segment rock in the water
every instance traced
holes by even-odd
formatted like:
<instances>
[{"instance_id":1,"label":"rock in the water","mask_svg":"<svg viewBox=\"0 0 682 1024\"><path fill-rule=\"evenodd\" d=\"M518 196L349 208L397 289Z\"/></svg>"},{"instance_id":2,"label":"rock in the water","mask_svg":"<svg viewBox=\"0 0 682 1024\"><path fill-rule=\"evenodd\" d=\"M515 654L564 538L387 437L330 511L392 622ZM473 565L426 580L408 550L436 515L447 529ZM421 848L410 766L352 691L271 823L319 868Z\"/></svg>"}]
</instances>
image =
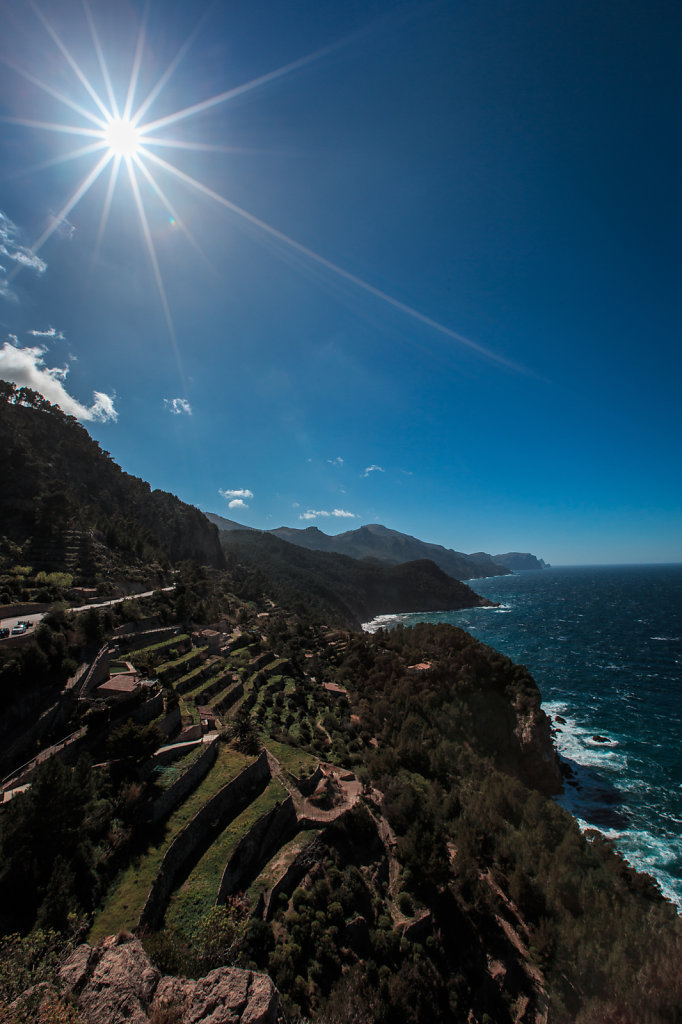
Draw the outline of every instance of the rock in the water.
<instances>
[{"instance_id":1,"label":"rock in the water","mask_svg":"<svg viewBox=\"0 0 682 1024\"><path fill-rule=\"evenodd\" d=\"M88 1024L147 1024L171 1015L180 1024L275 1024L279 1011L279 995L271 979L266 975L231 967L222 967L197 980L164 976L149 960L140 941L131 937L129 941L120 942L111 937L99 947L79 946L62 966L59 976L63 988L74 996Z\"/></svg>"}]
</instances>

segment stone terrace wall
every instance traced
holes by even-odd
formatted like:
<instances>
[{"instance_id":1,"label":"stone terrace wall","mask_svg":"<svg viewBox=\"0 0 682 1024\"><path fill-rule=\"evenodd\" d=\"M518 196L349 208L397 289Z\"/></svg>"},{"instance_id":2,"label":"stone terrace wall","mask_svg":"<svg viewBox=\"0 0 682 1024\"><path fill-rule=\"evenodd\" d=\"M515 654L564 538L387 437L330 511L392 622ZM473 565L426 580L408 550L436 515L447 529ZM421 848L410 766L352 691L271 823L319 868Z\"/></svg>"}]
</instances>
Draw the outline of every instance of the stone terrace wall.
<instances>
[{"instance_id":1,"label":"stone terrace wall","mask_svg":"<svg viewBox=\"0 0 682 1024\"><path fill-rule=\"evenodd\" d=\"M170 845L166 851L138 922L137 929L153 931L159 927L162 921L168 900L178 876L189 859L207 837L216 819L225 821L234 817L249 805L255 794L271 777L267 755L264 750L257 759L203 805Z\"/></svg>"},{"instance_id":2,"label":"stone terrace wall","mask_svg":"<svg viewBox=\"0 0 682 1024\"><path fill-rule=\"evenodd\" d=\"M306 779L298 779L292 775L290 777L300 792L304 796L310 796L315 790L318 784L323 777L322 764L318 763L317 767L311 775Z\"/></svg>"},{"instance_id":3,"label":"stone terrace wall","mask_svg":"<svg viewBox=\"0 0 682 1024\"><path fill-rule=\"evenodd\" d=\"M263 913L264 920L269 920L277 904L277 898L281 892L291 893L303 878L322 857L324 852L324 846L329 830L325 829L305 846L296 856L276 882L265 899Z\"/></svg>"},{"instance_id":4,"label":"stone terrace wall","mask_svg":"<svg viewBox=\"0 0 682 1024\"><path fill-rule=\"evenodd\" d=\"M165 766L169 765L200 745L200 741L191 741L179 742L159 748L150 758L151 765L155 767L160 765Z\"/></svg>"},{"instance_id":5,"label":"stone terrace wall","mask_svg":"<svg viewBox=\"0 0 682 1024\"><path fill-rule=\"evenodd\" d=\"M81 680L78 689L80 695L86 696L94 689L109 678L110 658L109 652L110 646L109 641L100 648L87 673Z\"/></svg>"},{"instance_id":6,"label":"stone terrace wall","mask_svg":"<svg viewBox=\"0 0 682 1024\"><path fill-rule=\"evenodd\" d=\"M122 653L144 646L148 643L159 643L181 634L181 629L177 626L166 627L144 630L136 629L134 623L129 626L120 627L113 636L114 641L120 641L119 648Z\"/></svg>"},{"instance_id":7,"label":"stone terrace wall","mask_svg":"<svg viewBox=\"0 0 682 1024\"><path fill-rule=\"evenodd\" d=\"M243 683L239 682L228 691L220 702L215 705L215 709L219 712L226 712L244 693L244 688Z\"/></svg>"},{"instance_id":8,"label":"stone terrace wall","mask_svg":"<svg viewBox=\"0 0 682 1024\"><path fill-rule=\"evenodd\" d=\"M217 758L219 740L217 736L211 743L205 745L205 749L195 762L155 801L152 807L151 819L153 824L161 820L193 790L201 779L206 775Z\"/></svg>"},{"instance_id":9,"label":"stone terrace wall","mask_svg":"<svg viewBox=\"0 0 682 1024\"><path fill-rule=\"evenodd\" d=\"M245 887L245 882L253 879L277 851L297 830L297 819L295 807L290 795L282 803L277 805L256 821L248 833L244 836L235 849L224 870L215 904L221 903L230 895Z\"/></svg>"}]
</instances>

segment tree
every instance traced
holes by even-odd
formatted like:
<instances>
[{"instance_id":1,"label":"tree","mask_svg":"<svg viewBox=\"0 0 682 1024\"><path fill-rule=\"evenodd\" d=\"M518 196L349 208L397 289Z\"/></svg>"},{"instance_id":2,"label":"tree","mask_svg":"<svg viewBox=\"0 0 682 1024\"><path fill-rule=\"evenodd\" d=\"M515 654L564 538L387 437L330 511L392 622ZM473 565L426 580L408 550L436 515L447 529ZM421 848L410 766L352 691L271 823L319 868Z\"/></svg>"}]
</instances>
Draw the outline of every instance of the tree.
<instances>
[{"instance_id":1,"label":"tree","mask_svg":"<svg viewBox=\"0 0 682 1024\"><path fill-rule=\"evenodd\" d=\"M231 737L234 741L239 750L245 753L256 753L260 747L260 743L257 728L251 716L249 708L243 703L239 708L234 718L230 732Z\"/></svg>"}]
</instances>

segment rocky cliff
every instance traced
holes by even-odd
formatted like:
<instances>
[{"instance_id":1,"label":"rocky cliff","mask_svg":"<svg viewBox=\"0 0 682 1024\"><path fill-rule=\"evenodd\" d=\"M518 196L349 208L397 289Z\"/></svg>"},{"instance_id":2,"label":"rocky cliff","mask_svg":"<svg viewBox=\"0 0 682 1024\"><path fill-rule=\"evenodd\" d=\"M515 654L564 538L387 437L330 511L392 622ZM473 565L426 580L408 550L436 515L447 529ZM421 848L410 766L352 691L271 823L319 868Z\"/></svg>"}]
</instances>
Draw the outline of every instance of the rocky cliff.
<instances>
[{"instance_id":1,"label":"rocky cliff","mask_svg":"<svg viewBox=\"0 0 682 1024\"><path fill-rule=\"evenodd\" d=\"M548 563L532 554L528 553L514 552L502 553L491 556L495 563L514 571L519 571L538 570L549 567Z\"/></svg>"},{"instance_id":2,"label":"rocky cliff","mask_svg":"<svg viewBox=\"0 0 682 1024\"><path fill-rule=\"evenodd\" d=\"M279 998L275 986L267 975L230 967L221 967L196 980L162 975L149 959L140 941L129 936L118 938L111 936L95 949L85 944L77 947L60 969L59 978L63 991L72 997L88 1024L149 1024L160 1021L189 1024L276 1024L279 1012Z\"/></svg>"}]
</instances>

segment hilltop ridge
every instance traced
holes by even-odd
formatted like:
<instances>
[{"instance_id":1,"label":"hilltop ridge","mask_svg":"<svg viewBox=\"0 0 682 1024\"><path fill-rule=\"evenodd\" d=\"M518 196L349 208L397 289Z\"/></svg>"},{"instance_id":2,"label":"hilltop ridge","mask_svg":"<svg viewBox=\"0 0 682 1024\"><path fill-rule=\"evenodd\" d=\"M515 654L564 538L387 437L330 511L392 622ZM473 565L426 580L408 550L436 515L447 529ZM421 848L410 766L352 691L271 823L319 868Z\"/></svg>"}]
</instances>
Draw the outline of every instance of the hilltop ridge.
<instances>
[{"instance_id":1,"label":"hilltop ridge","mask_svg":"<svg viewBox=\"0 0 682 1024\"><path fill-rule=\"evenodd\" d=\"M22 558L34 568L48 571L68 569L78 581L90 585L115 578L123 571L156 563L160 571L189 558L220 569L225 564L216 529L199 510L169 493L152 489L148 483L123 471L75 419L28 388L17 389L11 384L0 381L0 449L3 454L3 484L0 496L0 535L6 552L12 543L20 548Z\"/></svg>"},{"instance_id":2,"label":"hilltop ridge","mask_svg":"<svg viewBox=\"0 0 682 1024\"><path fill-rule=\"evenodd\" d=\"M266 531L257 531L214 513L206 513L208 519L224 532L243 531L268 533L288 542L311 550L338 553L358 559L370 558L394 565L417 560L428 559L435 563L444 573L458 580L465 580L509 574L517 568L539 568L546 564L532 555L510 554L509 565L504 560L505 556L492 556L484 551L467 554L399 532L379 524L370 524L335 535L327 535L314 525L304 528L281 527ZM525 559L528 564L520 564Z\"/></svg>"}]
</instances>

